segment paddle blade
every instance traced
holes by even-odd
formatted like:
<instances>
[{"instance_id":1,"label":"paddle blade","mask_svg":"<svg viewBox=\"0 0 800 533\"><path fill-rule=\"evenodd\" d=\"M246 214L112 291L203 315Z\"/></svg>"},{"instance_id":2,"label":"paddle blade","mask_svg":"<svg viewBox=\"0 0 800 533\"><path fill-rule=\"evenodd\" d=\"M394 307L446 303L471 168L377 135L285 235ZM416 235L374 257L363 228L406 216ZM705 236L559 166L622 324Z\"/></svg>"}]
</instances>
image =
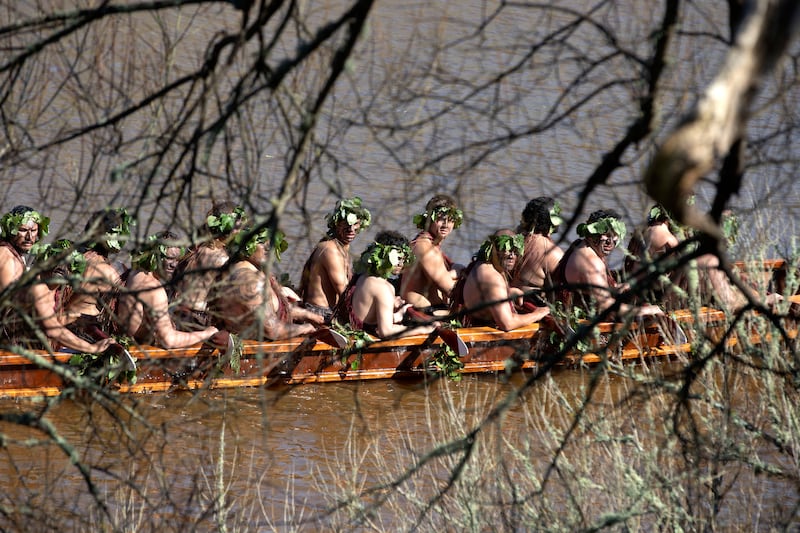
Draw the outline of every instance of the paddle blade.
<instances>
[{"instance_id":1,"label":"paddle blade","mask_svg":"<svg viewBox=\"0 0 800 533\"><path fill-rule=\"evenodd\" d=\"M437 329L437 333L446 345L447 345L460 357L468 356L469 350L466 344L456 331L448 328L441 327Z\"/></svg>"},{"instance_id":2,"label":"paddle blade","mask_svg":"<svg viewBox=\"0 0 800 533\"><path fill-rule=\"evenodd\" d=\"M348 339L340 333L332 329L325 327L321 327L309 335L316 340L320 340L331 346L339 348L345 348L348 344Z\"/></svg>"},{"instance_id":3,"label":"paddle blade","mask_svg":"<svg viewBox=\"0 0 800 533\"><path fill-rule=\"evenodd\" d=\"M124 346L114 343L106 350L106 354L118 357L125 370L134 371L137 369L135 360L130 353Z\"/></svg>"}]
</instances>

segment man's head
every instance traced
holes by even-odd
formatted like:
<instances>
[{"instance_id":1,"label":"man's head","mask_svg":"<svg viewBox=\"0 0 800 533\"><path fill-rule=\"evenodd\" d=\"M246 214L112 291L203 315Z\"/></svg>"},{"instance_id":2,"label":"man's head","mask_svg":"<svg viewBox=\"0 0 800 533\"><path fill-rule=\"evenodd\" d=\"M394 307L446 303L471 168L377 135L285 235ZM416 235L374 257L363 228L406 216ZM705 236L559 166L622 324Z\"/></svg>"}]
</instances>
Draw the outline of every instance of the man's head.
<instances>
[{"instance_id":1,"label":"man's head","mask_svg":"<svg viewBox=\"0 0 800 533\"><path fill-rule=\"evenodd\" d=\"M517 230L520 233L533 233L548 236L556 231L559 225L563 222L560 205L552 197L542 196L530 200L523 211L520 224Z\"/></svg>"},{"instance_id":2,"label":"man's head","mask_svg":"<svg viewBox=\"0 0 800 533\"><path fill-rule=\"evenodd\" d=\"M502 229L497 231L484 241L480 248L477 256L479 260L485 261L491 263L498 272L510 274L516 265L517 259L524 254L524 236L515 233L509 229Z\"/></svg>"},{"instance_id":3,"label":"man's head","mask_svg":"<svg viewBox=\"0 0 800 533\"><path fill-rule=\"evenodd\" d=\"M587 243L599 256L603 258L607 257L624 238L626 234L626 227L620 214L613 210L599 210L590 214L586 223L579 224L577 228L578 235L584 238Z\"/></svg>"},{"instance_id":4,"label":"man's head","mask_svg":"<svg viewBox=\"0 0 800 533\"><path fill-rule=\"evenodd\" d=\"M47 235L49 227L49 218L43 216L32 208L22 205L15 207L0 219L0 228L2 232L3 239L10 243L19 253L28 253L36 242L41 238Z\"/></svg>"},{"instance_id":5,"label":"man's head","mask_svg":"<svg viewBox=\"0 0 800 533\"><path fill-rule=\"evenodd\" d=\"M37 265L41 267L45 278L55 281L56 278L68 279L72 277L81 277L85 271L87 264L86 258L75 247L73 242L67 239L61 239L51 244L45 243L37 243L32 249Z\"/></svg>"},{"instance_id":6,"label":"man's head","mask_svg":"<svg viewBox=\"0 0 800 533\"><path fill-rule=\"evenodd\" d=\"M662 223L668 223L671 221L671 217L668 211L660 204L654 204L650 209L648 213L648 226L655 226Z\"/></svg>"},{"instance_id":7,"label":"man's head","mask_svg":"<svg viewBox=\"0 0 800 533\"><path fill-rule=\"evenodd\" d=\"M414 260L414 255L410 248L408 239L398 232L392 231L385 231L378 234L374 242L368 246L361 256L355 267L356 272L387 279L399 275L407 264L411 264Z\"/></svg>"},{"instance_id":8,"label":"man's head","mask_svg":"<svg viewBox=\"0 0 800 533\"><path fill-rule=\"evenodd\" d=\"M433 236L443 239L454 229L458 228L463 223L463 214L461 210L457 208L455 201L450 195L440 194L433 197L427 202L424 213L418 214L413 217L413 221L417 228L427 231Z\"/></svg>"},{"instance_id":9,"label":"man's head","mask_svg":"<svg viewBox=\"0 0 800 533\"><path fill-rule=\"evenodd\" d=\"M328 229L327 232L328 237L337 239L344 244L350 244L358 233L368 228L371 223L371 214L369 210L362 206L362 200L358 197L339 200L332 211L326 215L326 220Z\"/></svg>"},{"instance_id":10,"label":"man's head","mask_svg":"<svg viewBox=\"0 0 800 533\"><path fill-rule=\"evenodd\" d=\"M272 249L278 262L281 260L281 254L288 249L288 243L283 232L278 230L273 234L270 228L266 227L259 228L247 227L238 232L231 241L228 246L229 252L233 260L247 260L259 267L266 265L268 258L267 252Z\"/></svg>"},{"instance_id":11,"label":"man's head","mask_svg":"<svg viewBox=\"0 0 800 533\"><path fill-rule=\"evenodd\" d=\"M221 240L225 241L240 231L247 224L248 219L242 207L228 201L229 202L215 203L208 212L206 218L206 227L209 234L215 239Z\"/></svg>"},{"instance_id":12,"label":"man's head","mask_svg":"<svg viewBox=\"0 0 800 533\"><path fill-rule=\"evenodd\" d=\"M158 278L167 281L171 279L184 252L183 247L179 244L177 235L169 231L161 231L149 237L132 255L132 264L136 269L155 273Z\"/></svg>"},{"instance_id":13,"label":"man's head","mask_svg":"<svg viewBox=\"0 0 800 533\"><path fill-rule=\"evenodd\" d=\"M132 227L135 223L133 219L124 208L107 208L95 212L91 215L84 229L87 242L87 248L91 249L104 256L119 252L124 246L131 232Z\"/></svg>"}]
</instances>

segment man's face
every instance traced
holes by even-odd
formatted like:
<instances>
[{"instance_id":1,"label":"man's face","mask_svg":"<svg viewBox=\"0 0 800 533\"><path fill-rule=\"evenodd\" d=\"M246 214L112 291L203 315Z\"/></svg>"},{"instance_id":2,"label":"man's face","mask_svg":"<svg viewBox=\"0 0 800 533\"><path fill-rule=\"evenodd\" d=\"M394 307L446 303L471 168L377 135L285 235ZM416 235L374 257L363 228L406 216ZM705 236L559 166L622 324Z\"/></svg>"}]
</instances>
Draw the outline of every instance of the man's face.
<instances>
[{"instance_id":1,"label":"man's face","mask_svg":"<svg viewBox=\"0 0 800 533\"><path fill-rule=\"evenodd\" d=\"M251 263L260 268L266 265L268 254L267 256L268 247L263 243L259 243L256 247L255 251L249 258Z\"/></svg>"},{"instance_id":2,"label":"man's face","mask_svg":"<svg viewBox=\"0 0 800 533\"><path fill-rule=\"evenodd\" d=\"M604 258L611 254L616 247L619 241L619 237L613 232L608 232L604 234L592 237L590 243L600 257Z\"/></svg>"},{"instance_id":3,"label":"man's face","mask_svg":"<svg viewBox=\"0 0 800 533\"><path fill-rule=\"evenodd\" d=\"M31 249L38 239L38 224L31 220L19 225L17 234L12 236L11 243L19 250L24 253L28 253Z\"/></svg>"},{"instance_id":4,"label":"man's face","mask_svg":"<svg viewBox=\"0 0 800 533\"><path fill-rule=\"evenodd\" d=\"M402 272L404 270L405 264L405 259L406 261L405 255L401 253L398 257L399 262L393 267L392 274L395 276L399 276Z\"/></svg>"},{"instance_id":5,"label":"man's face","mask_svg":"<svg viewBox=\"0 0 800 533\"><path fill-rule=\"evenodd\" d=\"M496 258L497 264L505 273L511 273L515 267L518 257L516 250L512 248L508 250L499 251L495 248L494 254Z\"/></svg>"},{"instance_id":6,"label":"man's face","mask_svg":"<svg viewBox=\"0 0 800 533\"><path fill-rule=\"evenodd\" d=\"M361 227L361 221L359 220L355 223L351 225L345 220L340 220L336 225L335 229L336 239L345 244L350 244L355 238Z\"/></svg>"},{"instance_id":7,"label":"man's face","mask_svg":"<svg viewBox=\"0 0 800 533\"><path fill-rule=\"evenodd\" d=\"M162 262L162 269L167 279L171 279L181 258L181 249L178 247L169 247L166 251L166 255Z\"/></svg>"},{"instance_id":8,"label":"man's face","mask_svg":"<svg viewBox=\"0 0 800 533\"><path fill-rule=\"evenodd\" d=\"M442 240L447 237L454 228L454 221L452 217L443 213L439 213L431 222L428 228L428 232L435 237L440 237Z\"/></svg>"}]
</instances>

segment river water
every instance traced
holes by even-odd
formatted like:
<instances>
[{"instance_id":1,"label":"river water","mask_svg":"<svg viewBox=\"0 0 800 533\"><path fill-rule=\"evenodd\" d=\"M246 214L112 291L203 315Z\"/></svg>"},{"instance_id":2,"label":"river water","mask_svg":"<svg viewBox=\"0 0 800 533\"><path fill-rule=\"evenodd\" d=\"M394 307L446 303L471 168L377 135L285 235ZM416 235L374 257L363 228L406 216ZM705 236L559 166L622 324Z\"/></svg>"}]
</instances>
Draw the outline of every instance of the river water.
<instances>
[{"instance_id":1,"label":"river water","mask_svg":"<svg viewBox=\"0 0 800 533\"><path fill-rule=\"evenodd\" d=\"M463 436L525 380L518 374L510 379L470 376L459 383L386 381L138 396L110 406L83 398L47 403L23 401L3 404L3 413L43 412L88 470L86 477L41 433L3 422L6 460L1 463L3 528L24 530L67 529L174 530L413 529L427 499L447 483L455 455L435 459L394 490L375 486L393 481L437 444ZM357 254L380 229L397 229L412 236L411 218L434 192L451 192L465 210L465 222L444 245L458 262L467 262L486 234L499 227L515 226L527 199L544 194L556 196L571 215L581 186L639 111L630 101L642 89L639 72L623 60L586 68L610 47L602 32L564 29L584 2L553 2L558 9L497 9L492 2L377 3L361 51L321 122L320 137L329 139L330 159L311 172L311 185L291 200L282 226L292 243L281 266L296 283L303 260L324 231L324 216L338 196L361 195L376 221L353 245ZM568 429L591 380L588 371L561 371L534 387L479 438L480 461L472 461L453 494L436 503L419 529L463 530L491 524L515 485L530 502L541 498L566 514L547 518L548 509L521 506L532 524L587 524L567 516L575 510L637 508L626 497L637 475L653 481L652 464L669 462L670 442L650 464L643 460L627 471L624 458L658 449L656 422L669 414L637 417L635 410L613 410L613 403L634 389L637 377L606 374L597 393L596 417L577 431L586 449L567 446L546 495L536 493L559 444L553 438ZM140 215L153 231L167 224L188 234L213 200L240 194L253 211L267 212L286 169L282 124L252 108L254 120L231 137L236 171L226 175L223 162L198 172L191 202L162 186L163 199L144 192L144 172L111 183L109 171L142 151L141 139L120 146L120 153L88 157L85 144L69 143L41 155L47 164L5 166L4 210L20 202L44 207L54 219L53 236L75 237L88 212L105 205L140 205ZM796 183L798 89L789 67L781 67L778 81L770 80L751 127L753 162L735 204L745 222L737 253L785 255L797 230L800 190ZM178 43L171 58L176 73L186 73L210 37L239 24L241 15L224 2L196 10L171 11L106 27L86 43L72 42L109 73L129 55L142 54L141 71L159 72L157 43L168 38ZM721 46L716 35L726 35L726 14L696 3L684 7L684 28L671 57L660 135L680 118L719 66ZM725 528L759 529L780 519L797 499L798 486L757 477L741 468L721 479L739 481L720 512ZM631 226L643 222L648 205L638 181L649 155L649 140L630 150L609 184L598 188L584 213L603 206L622 210ZM593 20L613 28L618 44L630 54L645 52L660 11L647 2L602 3ZM56 102L52 124L75 122L87 111L78 99ZM686 500L709 488L705 478L684 480L665 464L665 482L686 483ZM340 7L340 2L299 2L313 20L323 20ZM531 44L550 36L569 45L520 60ZM490 90L476 90L504 65L527 64ZM609 89L585 107L577 105L593 89L620 77L635 80ZM68 62L49 61L37 66L59 80ZM659 519L631 517L631 528L651 529ZM137 117L115 134L139 133L145 120ZM469 106L448 109L452 96L464 97L476 93ZM369 114L352 113L354 103L376 100ZM764 390L749 384L736 398L758 397ZM22 17L8 4L2 7L3 23ZM351 518L371 502L377 510L356 523ZM532 135L519 134L524 125L553 124ZM100 500L109 502L107 514L94 503L87 477ZM358 505L343 506L341 502L367 488ZM51 125L35 140L41 144L61 128ZM474 141L487 138L493 149L482 155ZM490 20L480 38L473 38L479 20ZM701 188L700 203L709 204L709 182ZM569 93L564 88L576 80L591 81ZM385 128L425 120L421 127ZM274 107L267 96L252 106ZM20 2L29 15L35 4Z\"/></svg>"}]
</instances>

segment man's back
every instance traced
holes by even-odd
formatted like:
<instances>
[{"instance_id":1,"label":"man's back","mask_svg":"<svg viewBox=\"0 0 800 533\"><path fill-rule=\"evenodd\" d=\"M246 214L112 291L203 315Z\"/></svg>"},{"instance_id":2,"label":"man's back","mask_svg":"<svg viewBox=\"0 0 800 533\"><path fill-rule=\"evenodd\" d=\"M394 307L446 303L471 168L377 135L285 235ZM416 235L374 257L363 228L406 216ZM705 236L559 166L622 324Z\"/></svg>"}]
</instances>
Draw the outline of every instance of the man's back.
<instances>
[{"instance_id":1,"label":"man's back","mask_svg":"<svg viewBox=\"0 0 800 533\"><path fill-rule=\"evenodd\" d=\"M448 304L450 293L455 282L455 277L440 246L433 243L432 238L426 238L423 233L412 242L412 250L417 261L408 267L402 278L402 294L405 299L416 307L424 307Z\"/></svg>"},{"instance_id":2,"label":"man's back","mask_svg":"<svg viewBox=\"0 0 800 533\"><path fill-rule=\"evenodd\" d=\"M525 238L525 250L519 266L515 273L514 286L529 288L542 288L555 270L564 253L549 237L532 233Z\"/></svg>"},{"instance_id":3,"label":"man's back","mask_svg":"<svg viewBox=\"0 0 800 533\"><path fill-rule=\"evenodd\" d=\"M219 271L228 261L229 257L224 247L211 245L201 245L187 255L178 267L180 273L177 277L177 290L181 305L194 310L202 311L206 309L209 292L219 275Z\"/></svg>"},{"instance_id":4,"label":"man's back","mask_svg":"<svg viewBox=\"0 0 800 533\"><path fill-rule=\"evenodd\" d=\"M324 308L331 308L335 306L350 280L351 274L350 258L346 248L335 239L328 239L317 244L310 257L303 276L303 301L312 305Z\"/></svg>"},{"instance_id":5,"label":"man's back","mask_svg":"<svg viewBox=\"0 0 800 533\"><path fill-rule=\"evenodd\" d=\"M0 250L0 290L4 290L24 275L26 266L20 254L14 250L12 246L4 241L1 241Z\"/></svg>"}]
</instances>

